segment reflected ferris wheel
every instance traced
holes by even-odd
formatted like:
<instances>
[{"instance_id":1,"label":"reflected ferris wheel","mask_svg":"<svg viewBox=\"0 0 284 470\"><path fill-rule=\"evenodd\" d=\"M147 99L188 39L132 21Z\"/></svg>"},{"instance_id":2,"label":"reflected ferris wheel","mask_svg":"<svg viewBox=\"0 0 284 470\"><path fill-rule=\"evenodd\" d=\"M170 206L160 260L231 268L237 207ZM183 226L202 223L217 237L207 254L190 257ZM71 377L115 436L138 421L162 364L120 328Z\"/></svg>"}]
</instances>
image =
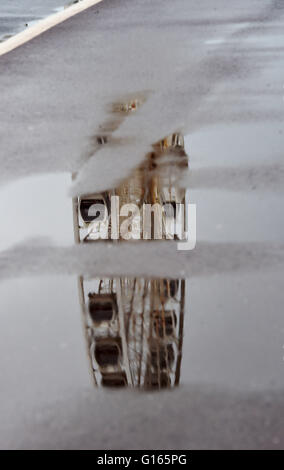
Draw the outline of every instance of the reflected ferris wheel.
<instances>
[{"instance_id":1,"label":"reflected ferris wheel","mask_svg":"<svg viewBox=\"0 0 284 470\"><path fill-rule=\"evenodd\" d=\"M96 385L106 387L134 387L144 389L159 389L178 386L180 379L183 339L185 303L185 280L165 278L154 279L121 277L111 278L89 278L82 276L78 279L79 295L91 372ZM133 203L140 207L145 203L170 204L175 215L177 205L185 202L187 192L175 186L175 181L188 165L188 158L184 150L183 137L179 134L173 134L154 145L151 153L147 155L144 162L117 188L100 194L90 194L73 199L74 233L76 243L94 243L98 239L97 234L103 232L106 242L121 243L120 237L116 240L111 239L110 201L112 196L119 196L119 204ZM120 115L135 111L139 104L136 100L123 107L117 106ZM98 137L98 145L105 145L109 139L108 135ZM175 239L176 235L170 238L166 231L164 239ZM162 220L163 227L169 226ZM111 127L106 124L105 128Z\"/></svg>"},{"instance_id":2,"label":"reflected ferris wheel","mask_svg":"<svg viewBox=\"0 0 284 470\"><path fill-rule=\"evenodd\" d=\"M115 387L121 387L128 386L149 389L157 389L179 385L182 351L184 316L185 280L130 278L123 277L112 279L85 279L80 276L79 281L80 300L91 370L96 385Z\"/></svg>"}]
</instances>

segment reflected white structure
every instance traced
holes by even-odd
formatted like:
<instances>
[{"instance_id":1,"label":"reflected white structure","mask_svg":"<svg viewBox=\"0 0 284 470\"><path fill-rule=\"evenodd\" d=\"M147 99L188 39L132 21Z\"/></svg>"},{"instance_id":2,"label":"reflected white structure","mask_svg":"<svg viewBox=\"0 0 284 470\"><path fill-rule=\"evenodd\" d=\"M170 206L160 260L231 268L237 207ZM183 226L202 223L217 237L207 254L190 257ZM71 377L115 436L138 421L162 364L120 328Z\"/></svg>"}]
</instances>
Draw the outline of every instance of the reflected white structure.
<instances>
[{"instance_id":1,"label":"reflected white structure","mask_svg":"<svg viewBox=\"0 0 284 470\"><path fill-rule=\"evenodd\" d=\"M74 227L75 238L76 242L88 242L100 239L108 240L149 239L168 239L185 240L187 217L188 194L186 190L179 187L176 183L188 167L188 157L184 149L183 137L179 134L174 134L153 145L153 151L146 155L145 161L131 173L131 175L116 188L99 194L95 193L86 195L73 199ZM131 233L129 229L129 223L132 227ZM130 218L128 212L132 213Z\"/></svg>"},{"instance_id":2,"label":"reflected white structure","mask_svg":"<svg viewBox=\"0 0 284 470\"><path fill-rule=\"evenodd\" d=\"M182 353L185 288L185 281L172 280L166 279L148 280L143 278L87 279L80 276L79 281L80 300L84 323L88 352L92 374L96 385L119 387L129 386L147 389L157 389L179 385Z\"/></svg>"},{"instance_id":3,"label":"reflected white structure","mask_svg":"<svg viewBox=\"0 0 284 470\"><path fill-rule=\"evenodd\" d=\"M135 387L145 389L159 389L178 386L180 379L182 353L185 298L185 279L153 279L117 277L119 278L89 279L81 275L79 279L79 294L91 371L95 384L108 387ZM119 236L113 237L114 223L118 223L121 213L121 208L126 204L133 204L141 210L147 204L152 206L156 204L167 209L163 211L162 226L162 239L168 241L178 239L176 226L171 234L171 227L176 224L177 205L186 203L186 191L177 187L175 183L188 166L188 158L184 149L183 135L174 134L153 145L153 152L147 155L145 160L119 187L101 194L90 194L73 199L74 229L76 243L92 243L98 241L98 236L113 243L126 242L119 225L116 229ZM118 200L118 216L114 221L112 216L112 196ZM107 144L109 137L105 135L97 138L97 142L101 145ZM132 108L130 103L123 112L130 112L138 106L135 101ZM152 226L148 239L154 239Z\"/></svg>"}]
</instances>

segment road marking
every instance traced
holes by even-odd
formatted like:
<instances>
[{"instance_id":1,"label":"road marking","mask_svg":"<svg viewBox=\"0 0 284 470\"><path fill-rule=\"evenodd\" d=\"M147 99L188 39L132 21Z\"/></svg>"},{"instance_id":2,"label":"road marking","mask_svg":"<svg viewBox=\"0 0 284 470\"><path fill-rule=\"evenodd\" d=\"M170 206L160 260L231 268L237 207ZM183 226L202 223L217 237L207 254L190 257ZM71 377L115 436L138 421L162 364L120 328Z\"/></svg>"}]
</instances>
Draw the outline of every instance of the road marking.
<instances>
[{"instance_id":1,"label":"road marking","mask_svg":"<svg viewBox=\"0 0 284 470\"><path fill-rule=\"evenodd\" d=\"M9 52L26 43L50 29L59 24L81 12L101 2L103 0L83 0L83 1L73 5L46 18L38 22L34 25L19 33L0 44L0 56L1 56Z\"/></svg>"}]
</instances>

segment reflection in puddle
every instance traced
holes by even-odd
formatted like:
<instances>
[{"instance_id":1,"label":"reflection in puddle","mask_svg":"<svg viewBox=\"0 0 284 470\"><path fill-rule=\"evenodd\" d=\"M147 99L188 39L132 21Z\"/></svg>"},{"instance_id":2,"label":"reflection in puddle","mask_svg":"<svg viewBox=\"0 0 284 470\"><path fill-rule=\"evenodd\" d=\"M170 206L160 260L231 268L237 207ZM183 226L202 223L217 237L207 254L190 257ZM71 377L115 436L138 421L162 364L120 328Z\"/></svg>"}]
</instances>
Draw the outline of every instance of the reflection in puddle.
<instances>
[{"instance_id":1,"label":"reflection in puddle","mask_svg":"<svg viewBox=\"0 0 284 470\"><path fill-rule=\"evenodd\" d=\"M179 385L182 351L184 306L185 292L185 281L163 279L151 280L140 278L94 279L88 280L81 277L79 281L80 299L84 322L89 357L95 383L107 387L122 387L129 386L148 389L157 389Z\"/></svg>"},{"instance_id":2,"label":"reflection in puddle","mask_svg":"<svg viewBox=\"0 0 284 470\"><path fill-rule=\"evenodd\" d=\"M106 387L123 387L130 386L148 390L173 387L179 385L182 353L185 292L185 279L157 279L120 277L116 278L91 279L81 276L79 280L79 295L91 368L95 384ZM184 149L184 140L181 134L177 133L169 136L152 146L152 151L145 158L143 163L132 172L130 176L117 187L109 191L89 194L73 199L74 231L76 243L100 242L103 250L106 246L100 239L114 243L118 243L136 239L162 239L168 242L185 238L185 228L187 191L178 187L176 183L188 167L188 157ZM120 124L126 115L136 110L142 102L138 100L133 100L124 105L114 104L112 111L115 117L101 126L102 135L95 136L95 145L108 145L111 140L111 134ZM150 230L145 232L145 206L150 207ZM161 207L158 231L155 225L157 221L154 206ZM122 212L126 204L128 209Z\"/></svg>"},{"instance_id":3,"label":"reflection in puddle","mask_svg":"<svg viewBox=\"0 0 284 470\"><path fill-rule=\"evenodd\" d=\"M184 148L184 140L180 134L173 134L153 146L153 151L147 155L144 162L119 186L112 190L97 194L89 194L73 199L74 227L75 242L87 242L100 239L109 240L150 239L185 239L186 205L188 201L186 190L179 188L175 184L182 176L184 172L188 167L188 158ZM146 226L148 216L154 217L154 223L148 221L150 226ZM129 228L132 224L132 231L133 237L128 236ZM128 217L128 211L132 212L132 217ZM121 223L120 218L124 218L125 223ZM123 207L127 209L125 214Z\"/></svg>"},{"instance_id":4,"label":"reflection in puddle","mask_svg":"<svg viewBox=\"0 0 284 470\"><path fill-rule=\"evenodd\" d=\"M96 132L90 141L90 150L88 155L87 153L87 159L92 157L94 154L102 145L118 143L123 144L123 142L119 139L114 139L112 134L122 125L126 118L130 116L138 110L138 108L142 106L146 100L147 92L142 94L138 94L138 98L134 98L131 96L127 96L123 102L117 102L112 104L108 107L106 111L110 116L110 118L105 120L99 127L98 132Z\"/></svg>"},{"instance_id":5,"label":"reflection in puddle","mask_svg":"<svg viewBox=\"0 0 284 470\"><path fill-rule=\"evenodd\" d=\"M3 223L1 227L0 250L6 250L21 242L26 239L33 238L33 244L36 240L49 239L58 246L64 247L73 244L73 239L72 232L70 232L70 224L72 224L72 217L70 199L67 194L70 183L70 173L66 173L50 174L46 175L38 174L12 181L2 187L0 193L0 212ZM49 189L52 187L52 195Z\"/></svg>"}]
</instances>

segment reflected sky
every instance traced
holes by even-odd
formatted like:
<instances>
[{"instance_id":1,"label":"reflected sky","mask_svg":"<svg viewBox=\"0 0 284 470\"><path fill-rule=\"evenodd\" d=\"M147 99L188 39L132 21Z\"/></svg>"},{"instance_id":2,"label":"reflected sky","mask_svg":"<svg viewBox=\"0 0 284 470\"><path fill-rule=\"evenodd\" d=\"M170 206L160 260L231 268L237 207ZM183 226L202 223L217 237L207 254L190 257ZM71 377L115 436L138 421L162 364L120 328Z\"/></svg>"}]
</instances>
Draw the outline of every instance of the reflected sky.
<instances>
[{"instance_id":1,"label":"reflected sky","mask_svg":"<svg viewBox=\"0 0 284 470\"><path fill-rule=\"evenodd\" d=\"M72 224L72 204L68 194L68 189L71 179L70 174L61 173L56 175L47 175L33 176L29 178L21 179L1 188L0 193L0 213L4 215L5 222L2 227L0 242L0 249L4 250L14 245L19 243L24 239L32 237L35 242L42 237L49 239L54 243L61 246L73 244L73 235L69 225Z\"/></svg>"}]
</instances>

